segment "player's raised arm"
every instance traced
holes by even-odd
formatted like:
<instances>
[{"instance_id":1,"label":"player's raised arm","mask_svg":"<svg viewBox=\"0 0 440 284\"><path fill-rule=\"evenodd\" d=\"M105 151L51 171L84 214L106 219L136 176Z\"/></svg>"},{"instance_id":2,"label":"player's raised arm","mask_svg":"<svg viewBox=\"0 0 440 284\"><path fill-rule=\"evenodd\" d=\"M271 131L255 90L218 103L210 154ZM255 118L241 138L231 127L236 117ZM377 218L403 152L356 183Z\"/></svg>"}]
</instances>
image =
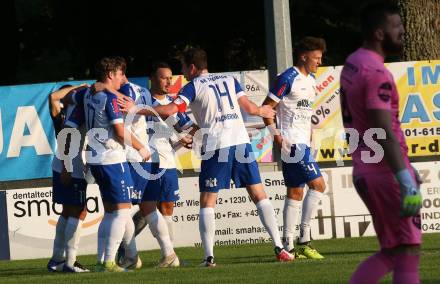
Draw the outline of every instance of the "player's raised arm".
<instances>
[{"instance_id":1,"label":"player's raised arm","mask_svg":"<svg viewBox=\"0 0 440 284\"><path fill-rule=\"evenodd\" d=\"M247 96L240 96L242 97L238 98L238 102L241 108L245 110L248 113L252 115L256 115L261 117L264 118L269 118L273 119L274 118L276 113L271 106L265 105L258 107L256 104L249 100Z\"/></svg>"},{"instance_id":2,"label":"player's raised arm","mask_svg":"<svg viewBox=\"0 0 440 284\"><path fill-rule=\"evenodd\" d=\"M193 82L190 82L182 88L176 98L172 103L166 105L162 105L154 107L154 111L158 113L162 118L166 118L173 115L177 113L184 113L191 102L194 101L195 95L195 90Z\"/></svg>"},{"instance_id":3,"label":"player's raised arm","mask_svg":"<svg viewBox=\"0 0 440 284\"><path fill-rule=\"evenodd\" d=\"M163 105L154 107L154 110L162 117L166 118L173 115L178 112L179 112L179 105L174 102L167 105ZM186 104L185 107L186 109Z\"/></svg>"},{"instance_id":4,"label":"player's raised arm","mask_svg":"<svg viewBox=\"0 0 440 284\"><path fill-rule=\"evenodd\" d=\"M101 82L96 81L91 87L92 88L92 92L96 93L101 92L106 90L114 94L115 94L118 99L122 99L124 96L124 94L120 92ZM125 84L129 81L125 78L126 79L122 82ZM124 87L123 85L122 89Z\"/></svg>"},{"instance_id":5,"label":"player's raised arm","mask_svg":"<svg viewBox=\"0 0 440 284\"><path fill-rule=\"evenodd\" d=\"M234 80L235 92L237 97L238 103L242 109L246 112L251 115L255 115L259 116L263 118L274 118L276 113L271 107L267 106L263 106L259 107L254 103L250 101L246 94L241 87L241 86L238 81L234 78Z\"/></svg>"},{"instance_id":6,"label":"player's raised arm","mask_svg":"<svg viewBox=\"0 0 440 284\"><path fill-rule=\"evenodd\" d=\"M118 104L122 112L126 113L130 113L134 112L137 114L147 116L154 116L158 115L162 117L162 118L166 118L173 115L179 111L179 109L175 102L167 105L157 106L153 108L137 108L134 101L130 98L125 96L118 99Z\"/></svg>"},{"instance_id":7,"label":"player's raised arm","mask_svg":"<svg viewBox=\"0 0 440 284\"><path fill-rule=\"evenodd\" d=\"M87 87L89 86L86 83L76 86L67 85L63 86L59 89L58 90L51 93L49 97L50 107L51 117L55 117L60 113L61 109L61 107L60 102L70 93L75 90L79 90Z\"/></svg>"},{"instance_id":8,"label":"player's raised arm","mask_svg":"<svg viewBox=\"0 0 440 284\"><path fill-rule=\"evenodd\" d=\"M60 93L55 96L61 96L60 101L65 105L78 104L81 99L78 98L83 95L85 90L85 89L89 88L89 86L86 82L82 84L77 86L73 86L73 88L69 90L70 91L65 94Z\"/></svg>"}]
</instances>

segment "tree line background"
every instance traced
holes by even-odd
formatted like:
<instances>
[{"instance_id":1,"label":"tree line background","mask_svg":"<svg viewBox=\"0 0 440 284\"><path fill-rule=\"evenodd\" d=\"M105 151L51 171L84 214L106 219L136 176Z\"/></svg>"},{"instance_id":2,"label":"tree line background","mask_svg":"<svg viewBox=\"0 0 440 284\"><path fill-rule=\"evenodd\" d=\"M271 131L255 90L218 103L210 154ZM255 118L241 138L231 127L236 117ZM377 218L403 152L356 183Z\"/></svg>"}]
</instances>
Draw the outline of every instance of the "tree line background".
<instances>
[{"instance_id":1,"label":"tree line background","mask_svg":"<svg viewBox=\"0 0 440 284\"><path fill-rule=\"evenodd\" d=\"M93 65L102 56L117 55L125 57L128 63L128 76L146 76L153 60L165 60L170 63L175 74L180 74L180 64L175 55L186 46L198 46L207 50L210 72L249 70L266 68L264 1L222 1L217 5L200 0L184 1L146 1L126 0L122 1L80 0L2 0L3 6L0 10L0 28L3 48L0 85L7 85L93 78ZM290 0L292 42L306 35L320 36L326 39L328 48L323 65L341 65L347 55L355 50L361 43L359 20L361 7L372 0ZM440 59L440 0L398 0L398 4L407 30L405 52L402 58L394 58L389 60L411 60Z\"/></svg>"}]
</instances>

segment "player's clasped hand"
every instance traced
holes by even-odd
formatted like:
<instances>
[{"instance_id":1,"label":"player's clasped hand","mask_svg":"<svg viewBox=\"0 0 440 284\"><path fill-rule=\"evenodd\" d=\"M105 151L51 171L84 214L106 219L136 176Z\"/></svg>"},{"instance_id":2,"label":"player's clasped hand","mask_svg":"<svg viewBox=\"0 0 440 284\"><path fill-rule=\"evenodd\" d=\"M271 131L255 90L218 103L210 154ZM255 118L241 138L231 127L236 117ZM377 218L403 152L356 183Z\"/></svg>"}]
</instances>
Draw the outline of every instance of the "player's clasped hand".
<instances>
[{"instance_id":1,"label":"player's clasped hand","mask_svg":"<svg viewBox=\"0 0 440 284\"><path fill-rule=\"evenodd\" d=\"M117 101L121 111L125 113L131 112L130 111L131 109L135 110L135 102L130 98L126 96L120 98L119 97Z\"/></svg>"},{"instance_id":2,"label":"player's clasped hand","mask_svg":"<svg viewBox=\"0 0 440 284\"><path fill-rule=\"evenodd\" d=\"M143 163L144 162L149 160L151 156L151 154L149 150L148 150L144 147L142 148L138 151L142 158Z\"/></svg>"},{"instance_id":3,"label":"player's clasped hand","mask_svg":"<svg viewBox=\"0 0 440 284\"><path fill-rule=\"evenodd\" d=\"M97 93L105 90L106 89L106 85L105 87L104 83L100 82L96 82L91 86L92 90L93 93Z\"/></svg>"},{"instance_id":4,"label":"player's clasped hand","mask_svg":"<svg viewBox=\"0 0 440 284\"><path fill-rule=\"evenodd\" d=\"M192 144L193 140L191 135L187 134L181 137L179 141L184 147L188 149L192 149Z\"/></svg>"},{"instance_id":5,"label":"player's clasped hand","mask_svg":"<svg viewBox=\"0 0 440 284\"><path fill-rule=\"evenodd\" d=\"M410 216L415 216L419 214L419 211L422 205L422 197L418 185L416 185L410 173L407 169L405 169L400 171L396 174L396 178L399 182L401 194L401 216L409 217Z\"/></svg>"},{"instance_id":6,"label":"player's clasped hand","mask_svg":"<svg viewBox=\"0 0 440 284\"><path fill-rule=\"evenodd\" d=\"M265 118L273 119L275 117L276 113L276 111L269 105L264 105L259 108L259 116Z\"/></svg>"}]
</instances>

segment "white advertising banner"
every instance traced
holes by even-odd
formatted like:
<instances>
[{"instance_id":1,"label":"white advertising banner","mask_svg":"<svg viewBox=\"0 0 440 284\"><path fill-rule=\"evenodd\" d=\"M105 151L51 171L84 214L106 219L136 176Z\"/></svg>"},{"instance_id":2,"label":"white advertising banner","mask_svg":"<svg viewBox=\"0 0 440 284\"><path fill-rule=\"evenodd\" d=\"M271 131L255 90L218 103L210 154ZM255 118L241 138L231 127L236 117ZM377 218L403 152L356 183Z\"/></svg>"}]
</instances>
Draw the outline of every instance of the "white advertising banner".
<instances>
[{"instance_id":1,"label":"white advertising banner","mask_svg":"<svg viewBox=\"0 0 440 284\"><path fill-rule=\"evenodd\" d=\"M59 216L62 210L62 206L52 202L52 189L48 187L44 188L10 190L6 191L7 195L6 199L7 205L10 248L10 255L11 259L23 259L30 258L49 257L51 253L56 224ZM96 233L104 212L99 192L96 185L88 186L87 199L87 205L88 215L82 227L82 237L80 245L80 253L84 254L89 253L96 253Z\"/></svg>"},{"instance_id":2,"label":"white advertising banner","mask_svg":"<svg viewBox=\"0 0 440 284\"><path fill-rule=\"evenodd\" d=\"M21 259L50 257L56 224L62 206L52 203L52 188L27 189L7 190L6 198L11 259ZM320 203L316 217L312 222L312 239L322 239L367 236L375 235L370 215L353 187L350 167L322 169L327 187L326 195ZM215 245L230 245L260 243L270 241L267 233L259 220L256 208L249 198L245 189L233 189L220 191L215 212L216 224ZM198 177L179 179L181 199L175 203L174 219L174 242L176 247L191 246L201 246L198 227L199 207ZM439 162L414 163L425 182L422 186L422 192L424 199L421 217L423 233L440 232L440 169ZM91 184L88 188L87 208L88 214L83 226L79 254L96 254L97 230L104 211L97 186ZM285 194L284 181L280 172L262 173L262 181L275 210L279 224L279 230L282 231L282 216ZM152 236L148 228L137 238L138 248L142 250L154 249L158 248L157 242Z\"/></svg>"}]
</instances>

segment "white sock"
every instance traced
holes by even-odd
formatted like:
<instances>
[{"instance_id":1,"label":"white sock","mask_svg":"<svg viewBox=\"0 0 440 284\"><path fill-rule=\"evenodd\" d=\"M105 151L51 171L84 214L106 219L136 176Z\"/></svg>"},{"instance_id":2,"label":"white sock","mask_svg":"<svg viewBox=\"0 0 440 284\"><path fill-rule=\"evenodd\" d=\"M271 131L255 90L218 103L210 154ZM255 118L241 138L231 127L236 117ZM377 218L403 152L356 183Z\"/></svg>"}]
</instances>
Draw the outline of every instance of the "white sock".
<instances>
[{"instance_id":1,"label":"white sock","mask_svg":"<svg viewBox=\"0 0 440 284\"><path fill-rule=\"evenodd\" d=\"M65 230L65 239L66 261L66 266L73 267L76 260L77 252L79 244L81 234L82 224L82 220L72 217L68 217L67 224Z\"/></svg>"},{"instance_id":2,"label":"white sock","mask_svg":"<svg viewBox=\"0 0 440 284\"><path fill-rule=\"evenodd\" d=\"M125 232L122 240L125 248L125 254L127 258L129 258L134 259L137 255L138 254L136 245L135 234L135 226L133 221L131 217L129 215L126 221L125 230Z\"/></svg>"},{"instance_id":3,"label":"white sock","mask_svg":"<svg viewBox=\"0 0 440 284\"><path fill-rule=\"evenodd\" d=\"M285 249L289 251L294 248L294 241L296 237L296 228L299 222L299 218L301 214L302 201L298 201L293 199L291 199L286 196L283 214L283 220L284 224L283 229L283 244Z\"/></svg>"},{"instance_id":4,"label":"white sock","mask_svg":"<svg viewBox=\"0 0 440 284\"><path fill-rule=\"evenodd\" d=\"M172 217L174 216L163 216L165 219L167 224L169 235L171 242L173 242L174 238L173 226L173 222Z\"/></svg>"},{"instance_id":5,"label":"white sock","mask_svg":"<svg viewBox=\"0 0 440 284\"><path fill-rule=\"evenodd\" d=\"M113 211L112 216L109 232L108 238L106 244L104 258L104 262L111 262L115 261L115 257L120 244L124 235L126 225L128 218L131 218L130 211L132 209L121 209Z\"/></svg>"},{"instance_id":6,"label":"white sock","mask_svg":"<svg viewBox=\"0 0 440 284\"><path fill-rule=\"evenodd\" d=\"M161 249L162 256L165 257L170 255L174 253L173 246L169 236L168 228L166 222L161 213L157 209L151 213L144 217L145 218L153 235L157 240Z\"/></svg>"},{"instance_id":7,"label":"white sock","mask_svg":"<svg viewBox=\"0 0 440 284\"><path fill-rule=\"evenodd\" d=\"M98 229L98 236L97 255L97 259L98 263L103 263L104 259L105 249L107 241L109 235L109 231L112 219L112 213L105 212Z\"/></svg>"},{"instance_id":8,"label":"white sock","mask_svg":"<svg viewBox=\"0 0 440 284\"><path fill-rule=\"evenodd\" d=\"M64 253L65 233L65 229L67 221L64 217L60 215L57 222L54 241L53 244L53 249L52 260L59 262L64 260Z\"/></svg>"},{"instance_id":9,"label":"white sock","mask_svg":"<svg viewBox=\"0 0 440 284\"><path fill-rule=\"evenodd\" d=\"M300 229L300 234L299 243L303 243L310 242L311 238L310 233L310 222L312 218L316 215L316 211L319 201L323 198L323 193L317 191L312 189L309 189L304 199L303 205L301 222Z\"/></svg>"},{"instance_id":10,"label":"white sock","mask_svg":"<svg viewBox=\"0 0 440 284\"><path fill-rule=\"evenodd\" d=\"M272 205L270 201L266 198L259 201L256 205L259 215L261 221L264 226L272 239L274 245L281 248L283 247L278 229L278 225L274 210Z\"/></svg>"},{"instance_id":11,"label":"white sock","mask_svg":"<svg viewBox=\"0 0 440 284\"><path fill-rule=\"evenodd\" d=\"M215 221L214 208L210 207L200 208L199 225L199 230L203 247L204 247L205 259L210 256L215 256L213 251L214 247L215 229Z\"/></svg>"}]
</instances>

